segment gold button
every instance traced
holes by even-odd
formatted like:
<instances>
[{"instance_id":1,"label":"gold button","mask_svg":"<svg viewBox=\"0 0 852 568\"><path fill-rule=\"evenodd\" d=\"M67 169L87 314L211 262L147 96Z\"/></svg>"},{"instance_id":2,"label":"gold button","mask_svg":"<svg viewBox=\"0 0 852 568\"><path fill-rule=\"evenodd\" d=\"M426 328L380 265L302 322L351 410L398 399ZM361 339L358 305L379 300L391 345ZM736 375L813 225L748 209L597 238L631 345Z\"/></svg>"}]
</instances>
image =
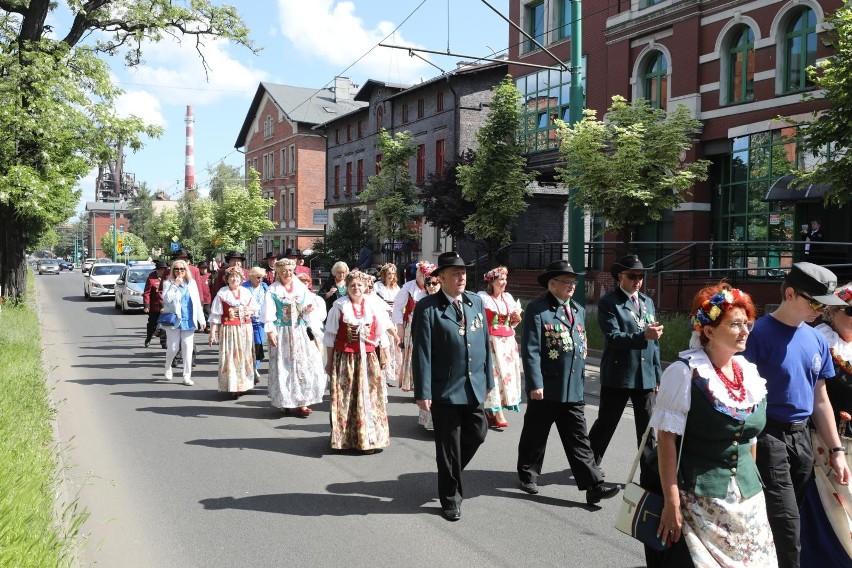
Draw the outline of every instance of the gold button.
<instances>
[{"instance_id":1,"label":"gold button","mask_svg":"<svg viewBox=\"0 0 852 568\"><path fill-rule=\"evenodd\" d=\"M467 359L470 361L468 362L472 362L472 358Z\"/></svg>"},{"instance_id":2,"label":"gold button","mask_svg":"<svg viewBox=\"0 0 852 568\"><path fill-rule=\"evenodd\" d=\"M732 467L731 470L731 472L735 474L737 470L737 468L736 467Z\"/></svg>"},{"instance_id":3,"label":"gold button","mask_svg":"<svg viewBox=\"0 0 852 568\"><path fill-rule=\"evenodd\" d=\"M736 454L732 454L731 459L735 461L738 459L738 455Z\"/></svg>"},{"instance_id":4,"label":"gold button","mask_svg":"<svg viewBox=\"0 0 852 568\"><path fill-rule=\"evenodd\" d=\"M738 441L734 440L736 441L733 441L732 445L734 446L738 446Z\"/></svg>"},{"instance_id":5,"label":"gold button","mask_svg":"<svg viewBox=\"0 0 852 568\"><path fill-rule=\"evenodd\" d=\"M644 356L643 358L642 356L641 361L643 361L644 363L645 359Z\"/></svg>"},{"instance_id":6,"label":"gold button","mask_svg":"<svg viewBox=\"0 0 852 568\"><path fill-rule=\"evenodd\" d=\"M741 432L735 432L734 436L737 438L739 438L741 436Z\"/></svg>"},{"instance_id":7,"label":"gold button","mask_svg":"<svg viewBox=\"0 0 852 568\"><path fill-rule=\"evenodd\" d=\"M471 344L468 343L467 346L469 349L471 346Z\"/></svg>"}]
</instances>

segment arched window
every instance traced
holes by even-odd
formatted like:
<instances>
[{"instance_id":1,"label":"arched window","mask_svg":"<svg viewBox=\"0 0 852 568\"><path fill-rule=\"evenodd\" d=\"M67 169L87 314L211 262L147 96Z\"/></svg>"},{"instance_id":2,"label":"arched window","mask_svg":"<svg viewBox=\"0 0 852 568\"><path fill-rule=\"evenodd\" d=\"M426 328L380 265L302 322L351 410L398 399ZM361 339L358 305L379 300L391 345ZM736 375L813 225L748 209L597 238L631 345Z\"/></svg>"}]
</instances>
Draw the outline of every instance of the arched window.
<instances>
[{"instance_id":1,"label":"arched window","mask_svg":"<svg viewBox=\"0 0 852 568\"><path fill-rule=\"evenodd\" d=\"M644 93L645 97L653 108L666 109L667 101L667 65L665 57L661 52L656 52L648 58L648 62L645 67L645 72L643 77L644 85Z\"/></svg>"},{"instance_id":2,"label":"arched window","mask_svg":"<svg viewBox=\"0 0 852 568\"><path fill-rule=\"evenodd\" d=\"M784 37L784 74L785 82L784 87L786 92L803 90L812 87L814 83L809 79L806 68L815 64L817 44L816 23L816 16L813 10L806 8L800 11L790 21Z\"/></svg>"},{"instance_id":3,"label":"arched window","mask_svg":"<svg viewBox=\"0 0 852 568\"><path fill-rule=\"evenodd\" d=\"M735 103L752 100L754 93L754 76L755 64L754 35L752 29L746 25L733 33L728 53L729 62L728 69L729 73L728 82L728 102Z\"/></svg>"}]
</instances>

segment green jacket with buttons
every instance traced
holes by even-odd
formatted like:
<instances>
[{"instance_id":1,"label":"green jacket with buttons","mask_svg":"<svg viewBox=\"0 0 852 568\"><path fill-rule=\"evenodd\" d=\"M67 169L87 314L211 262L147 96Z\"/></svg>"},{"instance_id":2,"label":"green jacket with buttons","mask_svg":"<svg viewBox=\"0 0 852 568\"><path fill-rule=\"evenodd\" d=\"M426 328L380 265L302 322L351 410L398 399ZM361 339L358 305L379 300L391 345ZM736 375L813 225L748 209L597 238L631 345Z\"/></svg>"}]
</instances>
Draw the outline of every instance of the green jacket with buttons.
<instances>
[{"instance_id":1,"label":"green jacket with buttons","mask_svg":"<svg viewBox=\"0 0 852 568\"><path fill-rule=\"evenodd\" d=\"M571 299L568 305L574 320L572 325L560 301L549 292L527 304L524 316L521 346L526 392L543 388L543 399L557 402L584 403L584 373L587 344L585 329L585 309Z\"/></svg>"},{"instance_id":2,"label":"green jacket with buttons","mask_svg":"<svg viewBox=\"0 0 852 568\"><path fill-rule=\"evenodd\" d=\"M645 326L657 318L653 300L639 292L640 310L636 309L625 292L619 287L602 297L598 304L598 322L604 337L604 343L600 366L600 380L602 386L617 388L650 390L656 387L662 375L659 345L657 341L645 339Z\"/></svg>"},{"instance_id":3,"label":"green jacket with buttons","mask_svg":"<svg viewBox=\"0 0 852 568\"><path fill-rule=\"evenodd\" d=\"M751 440L761 432L766 422L766 400L761 401L756 409L744 420L738 420L715 409L693 380L691 388L691 404L687 417L680 468L680 474L685 484L683 488L696 494L721 499L725 499L730 478L735 476L743 498L747 499L762 491L762 482L751 453Z\"/></svg>"}]
</instances>

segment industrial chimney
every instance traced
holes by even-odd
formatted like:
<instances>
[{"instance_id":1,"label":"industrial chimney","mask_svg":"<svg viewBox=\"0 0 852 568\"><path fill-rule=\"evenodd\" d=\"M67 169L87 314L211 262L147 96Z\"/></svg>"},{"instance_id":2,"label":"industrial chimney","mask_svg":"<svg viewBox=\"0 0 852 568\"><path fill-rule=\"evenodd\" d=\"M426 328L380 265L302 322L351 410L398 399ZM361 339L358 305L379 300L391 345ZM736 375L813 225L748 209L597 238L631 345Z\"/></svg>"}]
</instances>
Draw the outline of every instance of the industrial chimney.
<instances>
[{"instance_id":1,"label":"industrial chimney","mask_svg":"<svg viewBox=\"0 0 852 568\"><path fill-rule=\"evenodd\" d=\"M185 190L189 191L195 189L194 145L194 120L192 106L187 104L185 123L186 127L185 174Z\"/></svg>"}]
</instances>

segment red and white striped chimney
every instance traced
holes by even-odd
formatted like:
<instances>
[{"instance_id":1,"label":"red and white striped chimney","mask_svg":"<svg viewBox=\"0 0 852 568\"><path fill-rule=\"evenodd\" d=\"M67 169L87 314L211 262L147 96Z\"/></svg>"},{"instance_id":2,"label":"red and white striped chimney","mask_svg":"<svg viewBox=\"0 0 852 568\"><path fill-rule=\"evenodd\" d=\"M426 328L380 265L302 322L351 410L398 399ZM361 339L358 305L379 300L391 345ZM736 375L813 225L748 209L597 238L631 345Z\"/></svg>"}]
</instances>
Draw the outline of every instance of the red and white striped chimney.
<instances>
[{"instance_id":1,"label":"red and white striped chimney","mask_svg":"<svg viewBox=\"0 0 852 568\"><path fill-rule=\"evenodd\" d=\"M185 168L185 190L193 190L195 186L194 148L194 120L192 106L187 104L185 123L186 125L186 145Z\"/></svg>"}]
</instances>

